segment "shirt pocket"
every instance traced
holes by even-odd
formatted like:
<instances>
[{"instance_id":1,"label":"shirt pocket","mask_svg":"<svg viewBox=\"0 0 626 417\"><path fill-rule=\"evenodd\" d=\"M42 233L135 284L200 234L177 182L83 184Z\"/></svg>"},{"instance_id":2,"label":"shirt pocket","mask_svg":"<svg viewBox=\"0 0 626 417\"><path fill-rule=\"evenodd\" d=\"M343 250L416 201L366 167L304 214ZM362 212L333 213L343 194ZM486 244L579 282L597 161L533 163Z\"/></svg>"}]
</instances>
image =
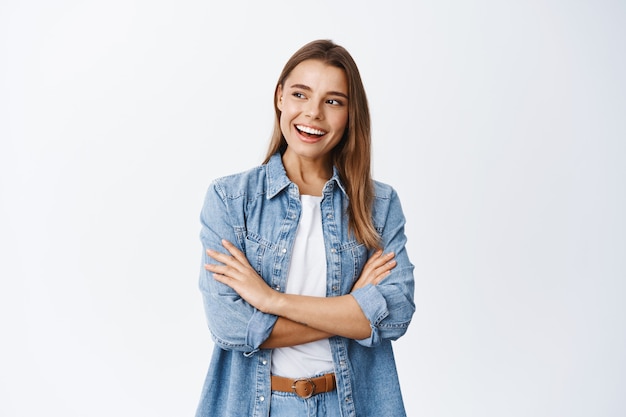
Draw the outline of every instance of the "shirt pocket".
<instances>
[{"instance_id":1,"label":"shirt pocket","mask_svg":"<svg viewBox=\"0 0 626 417\"><path fill-rule=\"evenodd\" d=\"M346 294L350 292L354 284L358 279L368 256L367 248L362 244L355 240L351 240L340 244L338 252L340 258L341 270L342 293Z\"/></svg>"},{"instance_id":2,"label":"shirt pocket","mask_svg":"<svg viewBox=\"0 0 626 417\"><path fill-rule=\"evenodd\" d=\"M251 266L265 281L269 283L269 278L272 273L271 266L277 246L269 240L254 232L246 231L244 235L244 252Z\"/></svg>"}]
</instances>

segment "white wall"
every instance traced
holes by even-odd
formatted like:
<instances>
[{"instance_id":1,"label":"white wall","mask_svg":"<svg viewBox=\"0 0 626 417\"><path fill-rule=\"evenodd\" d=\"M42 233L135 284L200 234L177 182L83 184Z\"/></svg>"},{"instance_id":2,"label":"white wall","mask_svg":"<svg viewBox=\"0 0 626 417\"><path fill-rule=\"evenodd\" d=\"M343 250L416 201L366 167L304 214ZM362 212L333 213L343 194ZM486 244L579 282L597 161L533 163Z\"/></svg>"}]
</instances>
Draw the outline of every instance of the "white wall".
<instances>
[{"instance_id":1,"label":"white wall","mask_svg":"<svg viewBox=\"0 0 626 417\"><path fill-rule=\"evenodd\" d=\"M330 38L347 47L358 62L369 96L374 121L374 176L398 188L408 219L409 249L416 267L416 316L408 334L395 344L409 416L622 416L626 414L626 307L626 122L625 3L610 0L350 2L238 1L4 1L0 5L0 393L1 416L193 416L212 347L196 285L200 261L198 213L210 179L256 165L262 159L271 128L273 87L282 65L299 46L315 38Z\"/></svg>"}]
</instances>

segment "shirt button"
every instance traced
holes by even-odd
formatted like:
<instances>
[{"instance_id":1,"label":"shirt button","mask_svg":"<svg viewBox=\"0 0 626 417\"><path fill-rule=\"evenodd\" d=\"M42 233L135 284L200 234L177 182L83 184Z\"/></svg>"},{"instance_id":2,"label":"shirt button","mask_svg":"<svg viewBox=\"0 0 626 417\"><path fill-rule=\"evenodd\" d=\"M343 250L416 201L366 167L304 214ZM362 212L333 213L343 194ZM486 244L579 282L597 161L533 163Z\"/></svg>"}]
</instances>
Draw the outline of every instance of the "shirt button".
<instances>
[{"instance_id":1,"label":"shirt button","mask_svg":"<svg viewBox=\"0 0 626 417\"><path fill-rule=\"evenodd\" d=\"M331 253L335 253L336 252L335 248L332 248L331 251Z\"/></svg>"},{"instance_id":2,"label":"shirt button","mask_svg":"<svg viewBox=\"0 0 626 417\"><path fill-rule=\"evenodd\" d=\"M267 363L267 360L263 360L262 363L264 365L268 364Z\"/></svg>"},{"instance_id":3,"label":"shirt button","mask_svg":"<svg viewBox=\"0 0 626 417\"><path fill-rule=\"evenodd\" d=\"M275 285L275 290L280 291L280 287L278 284L276 287Z\"/></svg>"},{"instance_id":4,"label":"shirt button","mask_svg":"<svg viewBox=\"0 0 626 417\"><path fill-rule=\"evenodd\" d=\"M282 251L283 254L287 252L286 248L283 248Z\"/></svg>"},{"instance_id":5,"label":"shirt button","mask_svg":"<svg viewBox=\"0 0 626 417\"><path fill-rule=\"evenodd\" d=\"M332 289L334 291L338 291L338 286L333 286Z\"/></svg>"},{"instance_id":6,"label":"shirt button","mask_svg":"<svg viewBox=\"0 0 626 417\"><path fill-rule=\"evenodd\" d=\"M259 399L262 403L265 399L264 396L260 396Z\"/></svg>"},{"instance_id":7,"label":"shirt button","mask_svg":"<svg viewBox=\"0 0 626 417\"><path fill-rule=\"evenodd\" d=\"M330 213L325 216L330 219L331 218L334 216Z\"/></svg>"}]
</instances>

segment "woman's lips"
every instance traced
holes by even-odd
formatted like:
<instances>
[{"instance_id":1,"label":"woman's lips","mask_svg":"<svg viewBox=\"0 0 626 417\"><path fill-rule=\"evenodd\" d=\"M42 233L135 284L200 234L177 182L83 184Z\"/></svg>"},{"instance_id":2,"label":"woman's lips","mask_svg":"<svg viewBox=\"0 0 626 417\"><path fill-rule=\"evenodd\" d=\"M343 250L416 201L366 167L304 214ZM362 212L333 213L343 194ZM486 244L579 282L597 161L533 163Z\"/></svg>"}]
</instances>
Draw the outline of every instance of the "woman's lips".
<instances>
[{"instance_id":1,"label":"woman's lips","mask_svg":"<svg viewBox=\"0 0 626 417\"><path fill-rule=\"evenodd\" d=\"M326 131L308 126L302 125L295 125L295 128L301 139L305 142L314 143L322 139L327 133Z\"/></svg>"},{"instance_id":2,"label":"woman's lips","mask_svg":"<svg viewBox=\"0 0 626 417\"><path fill-rule=\"evenodd\" d=\"M318 136L322 136L326 134L327 132L323 130L308 126L304 125L296 125L296 129L297 129L301 132L303 132L309 134Z\"/></svg>"}]
</instances>

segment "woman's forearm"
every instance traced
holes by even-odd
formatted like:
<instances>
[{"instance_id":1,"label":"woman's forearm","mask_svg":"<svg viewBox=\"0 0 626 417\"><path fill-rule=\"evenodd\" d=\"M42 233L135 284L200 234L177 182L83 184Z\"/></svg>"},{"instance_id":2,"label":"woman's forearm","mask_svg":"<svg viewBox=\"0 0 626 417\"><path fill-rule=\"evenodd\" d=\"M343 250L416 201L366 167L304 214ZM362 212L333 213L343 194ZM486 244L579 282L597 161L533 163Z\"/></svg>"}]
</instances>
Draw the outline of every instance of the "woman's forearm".
<instances>
[{"instance_id":1,"label":"woman's forearm","mask_svg":"<svg viewBox=\"0 0 626 417\"><path fill-rule=\"evenodd\" d=\"M275 324L273 329L269 337L260 347L264 349L287 347L294 346L319 340L331 337L332 334L293 321L283 317L279 317Z\"/></svg>"},{"instance_id":2,"label":"woman's forearm","mask_svg":"<svg viewBox=\"0 0 626 417\"><path fill-rule=\"evenodd\" d=\"M350 295L335 297L316 297L287 294L275 294L274 302L268 307L268 313L286 318L303 326L333 335L337 335L353 339L363 339L369 337L371 333L370 323L357 303L355 298Z\"/></svg>"}]
</instances>

